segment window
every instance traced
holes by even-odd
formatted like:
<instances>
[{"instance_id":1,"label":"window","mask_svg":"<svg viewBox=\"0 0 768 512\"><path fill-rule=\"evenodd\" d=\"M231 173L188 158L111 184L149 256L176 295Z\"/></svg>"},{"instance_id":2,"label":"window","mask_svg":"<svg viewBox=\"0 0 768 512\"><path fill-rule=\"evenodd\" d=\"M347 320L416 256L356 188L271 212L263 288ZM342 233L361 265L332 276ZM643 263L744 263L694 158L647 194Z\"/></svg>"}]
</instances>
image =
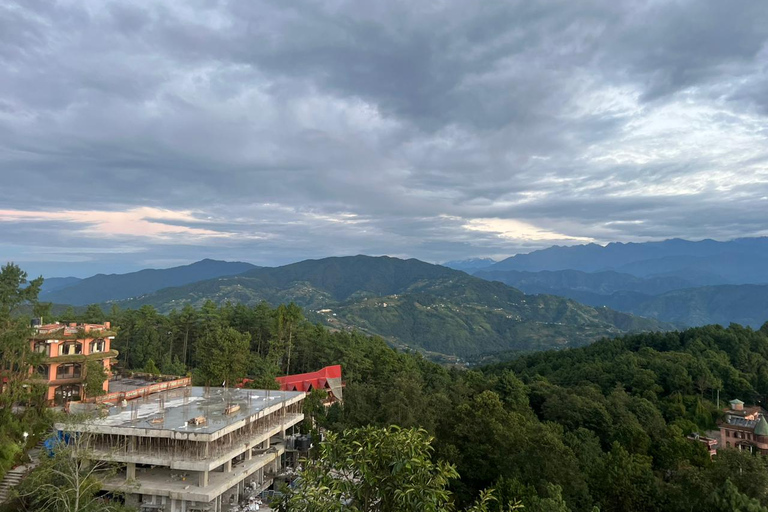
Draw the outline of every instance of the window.
<instances>
[{"instance_id":1,"label":"window","mask_svg":"<svg viewBox=\"0 0 768 512\"><path fill-rule=\"evenodd\" d=\"M67 342L69 343L64 343L61 347L60 355L76 355L81 354L82 350L82 345L77 342Z\"/></svg>"},{"instance_id":2,"label":"window","mask_svg":"<svg viewBox=\"0 0 768 512\"><path fill-rule=\"evenodd\" d=\"M56 375L56 379L75 379L81 377L81 366L76 364L65 364L57 366Z\"/></svg>"},{"instance_id":3,"label":"window","mask_svg":"<svg viewBox=\"0 0 768 512\"><path fill-rule=\"evenodd\" d=\"M48 345L45 341L39 341L34 343L34 351L37 353L45 353L43 354L49 355L50 353Z\"/></svg>"},{"instance_id":4,"label":"window","mask_svg":"<svg viewBox=\"0 0 768 512\"><path fill-rule=\"evenodd\" d=\"M39 365L36 370L37 374L41 377L47 379L49 378L49 366L47 365Z\"/></svg>"},{"instance_id":5,"label":"window","mask_svg":"<svg viewBox=\"0 0 768 512\"><path fill-rule=\"evenodd\" d=\"M105 350L106 344L104 340L102 339L97 339L99 340L95 340L90 343L90 352L93 353L104 352Z\"/></svg>"}]
</instances>

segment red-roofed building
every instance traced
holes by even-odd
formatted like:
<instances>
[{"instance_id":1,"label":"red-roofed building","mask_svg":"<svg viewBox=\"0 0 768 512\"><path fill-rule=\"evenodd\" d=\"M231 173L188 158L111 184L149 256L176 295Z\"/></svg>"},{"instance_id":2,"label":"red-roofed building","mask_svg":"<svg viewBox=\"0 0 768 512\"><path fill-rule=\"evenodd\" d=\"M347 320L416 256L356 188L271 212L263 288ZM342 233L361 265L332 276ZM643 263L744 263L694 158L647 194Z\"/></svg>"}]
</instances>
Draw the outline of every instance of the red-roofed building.
<instances>
[{"instance_id":1,"label":"red-roofed building","mask_svg":"<svg viewBox=\"0 0 768 512\"><path fill-rule=\"evenodd\" d=\"M335 365L329 366L315 372L277 377L276 380L280 385L280 389L284 391L299 391L310 392L315 389L325 390L329 397L328 404L343 400L343 393L342 370L341 365Z\"/></svg>"}]
</instances>

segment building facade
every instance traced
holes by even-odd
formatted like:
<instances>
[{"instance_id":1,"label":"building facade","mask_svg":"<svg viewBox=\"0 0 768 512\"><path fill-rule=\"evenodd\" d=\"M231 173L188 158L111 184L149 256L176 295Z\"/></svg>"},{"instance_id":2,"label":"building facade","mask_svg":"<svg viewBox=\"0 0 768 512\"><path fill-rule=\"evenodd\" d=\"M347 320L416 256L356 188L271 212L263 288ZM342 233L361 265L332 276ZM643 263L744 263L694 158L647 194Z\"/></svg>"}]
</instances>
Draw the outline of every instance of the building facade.
<instances>
[{"instance_id":1,"label":"building facade","mask_svg":"<svg viewBox=\"0 0 768 512\"><path fill-rule=\"evenodd\" d=\"M34 377L46 381L48 385L47 400L54 405L63 405L67 402L81 400L88 394L84 386L87 361L98 361L109 375L114 360L118 355L116 351L111 349L111 342L116 334L111 329L110 321L103 324L79 324L71 323L67 325L57 323L37 326L34 334L30 341L31 351L44 355L43 362L34 369ZM108 392L108 380L104 380L103 391Z\"/></svg>"},{"instance_id":2,"label":"building facade","mask_svg":"<svg viewBox=\"0 0 768 512\"><path fill-rule=\"evenodd\" d=\"M764 455L768 454L768 422L765 416L767 412L758 406L744 407L744 402L737 399L730 401L730 407L724 411L724 419L720 424L720 437L719 448L734 448Z\"/></svg>"},{"instance_id":3,"label":"building facade","mask_svg":"<svg viewBox=\"0 0 768 512\"><path fill-rule=\"evenodd\" d=\"M126 504L142 512L226 512L248 493L257 493L269 488L277 476L282 474L286 460L286 436L293 427L303 420L303 401L306 393L242 389L188 387L154 394L104 411L109 413L86 424L78 425L57 425L58 430L73 432L85 443L89 458L114 462L119 466L118 474L104 483L104 491L124 493Z\"/></svg>"}]
</instances>

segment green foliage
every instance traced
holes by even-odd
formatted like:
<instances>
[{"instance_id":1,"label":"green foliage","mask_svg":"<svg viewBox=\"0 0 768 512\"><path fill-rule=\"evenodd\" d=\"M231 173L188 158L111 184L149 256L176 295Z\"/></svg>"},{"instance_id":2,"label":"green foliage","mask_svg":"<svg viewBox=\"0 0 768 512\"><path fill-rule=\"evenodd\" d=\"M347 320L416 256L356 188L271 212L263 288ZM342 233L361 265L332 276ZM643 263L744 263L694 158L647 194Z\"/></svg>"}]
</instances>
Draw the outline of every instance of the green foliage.
<instances>
[{"instance_id":1,"label":"green foliage","mask_svg":"<svg viewBox=\"0 0 768 512\"><path fill-rule=\"evenodd\" d=\"M172 358L165 356L161 362L161 368L160 372L164 375L181 376L185 375L186 371L186 367L181 361L177 355L173 355Z\"/></svg>"},{"instance_id":2,"label":"green foliage","mask_svg":"<svg viewBox=\"0 0 768 512\"><path fill-rule=\"evenodd\" d=\"M298 488L291 492L280 505L280 510L295 512L324 511L373 512L432 512L453 510L452 496L447 483L459 476L454 467L442 461L433 461L432 438L422 429L403 429L393 426L388 428L369 427L347 430L340 434L329 433L327 440L320 445L320 452L316 458L306 462L306 467L301 473ZM486 512L495 500L491 491L485 491L469 512Z\"/></svg>"},{"instance_id":3,"label":"green foliage","mask_svg":"<svg viewBox=\"0 0 768 512\"><path fill-rule=\"evenodd\" d=\"M194 373L195 381L201 384L219 386L225 385L232 386L246 376L246 372L249 367L250 351L250 335L246 333L241 333L231 327L225 328L217 327L204 333L200 341L200 352L208 355L201 362Z\"/></svg>"},{"instance_id":4,"label":"green foliage","mask_svg":"<svg viewBox=\"0 0 768 512\"><path fill-rule=\"evenodd\" d=\"M84 383L86 394L89 397L99 396L105 394L103 386L108 377L107 373L101 360L87 360L85 367L85 378Z\"/></svg>"},{"instance_id":5,"label":"green foliage","mask_svg":"<svg viewBox=\"0 0 768 512\"><path fill-rule=\"evenodd\" d=\"M23 450L23 431L33 431L41 420L47 417L47 412L42 405L44 394L43 386L32 385L28 380L31 369L42 360L42 355L31 352L29 340L31 332L29 318L20 314L23 308L31 309L36 313L41 312L37 299L43 279L39 278L27 282L27 275L16 265L10 263L0 267L0 480L13 464ZM15 406L25 406L20 413L14 413Z\"/></svg>"},{"instance_id":6,"label":"green foliage","mask_svg":"<svg viewBox=\"0 0 768 512\"><path fill-rule=\"evenodd\" d=\"M53 457L44 457L39 465L18 487L14 493L18 502L19 510L39 512L131 512L120 504L101 497L102 482L116 475L117 465L103 461L91 454L88 448L88 434L78 434L72 433L67 436L69 440L68 444L62 442L57 444Z\"/></svg>"},{"instance_id":7,"label":"green foliage","mask_svg":"<svg viewBox=\"0 0 768 512\"><path fill-rule=\"evenodd\" d=\"M689 434L714 428L720 413L715 403L719 389L722 404L734 397L753 404L768 392L768 329L706 327L671 333L652 333L599 341L584 348L532 354L479 370L463 370L439 366L414 353L392 350L383 339L345 330L333 332L303 320L288 324L284 310L261 303L253 306L207 303L199 310L188 308L164 317L151 308L121 312L113 319L120 327L116 347L140 368L150 359L162 362L170 353L185 360L199 382L207 377L214 386L234 379L223 374L230 360L246 364L237 374L256 378L255 387L275 386L274 378L287 370L289 348L291 372L311 372L329 364L342 364L346 385L343 406L311 407L318 425L336 432L372 427L382 430L398 424L402 429L423 429L434 438L430 460L448 462L462 476L448 481L446 488L457 508L472 506L485 489L495 489L492 499L476 504L480 509L495 512L522 504L529 510L629 510L718 512L729 504L745 509L768 506L768 468L762 458L724 449L711 461L704 445L685 438ZM326 500L329 511L339 503L321 488L307 488L306 499Z\"/></svg>"},{"instance_id":8,"label":"green foliage","mask_svg":"<svg viewBox=\"0 0 768 512\"><path fill-rule=\"evenodd\" d=\"M712 504L720 510L727 510L733 512L768 512L768 507L763 507L757 499L751 498L740 492L738 488L728 478L723 485L718 489L712 499Z\"/></svg>"},{"instance_id":9,"label":"green foliage","mask_svg":"<svg viewBox=\"0 0 768 512\"><path fill-rule=\"evenodd\" d=\"M90 304L82 314L79 320L85 323L103 323L106 319L105 315L101 307L97 304Z\"/></svg>"},{"instance_id":10,"label":"green foliage","mask_svg":"<svg viewBox=\"0 0 768 512\"><path fill-rule=\"evenodd\" d=\"M152 375L156 375L160 374L160 371L157 366L154 360L153 359L149 359L143 369L144 372Z\"/></svg>"}]
</instances>

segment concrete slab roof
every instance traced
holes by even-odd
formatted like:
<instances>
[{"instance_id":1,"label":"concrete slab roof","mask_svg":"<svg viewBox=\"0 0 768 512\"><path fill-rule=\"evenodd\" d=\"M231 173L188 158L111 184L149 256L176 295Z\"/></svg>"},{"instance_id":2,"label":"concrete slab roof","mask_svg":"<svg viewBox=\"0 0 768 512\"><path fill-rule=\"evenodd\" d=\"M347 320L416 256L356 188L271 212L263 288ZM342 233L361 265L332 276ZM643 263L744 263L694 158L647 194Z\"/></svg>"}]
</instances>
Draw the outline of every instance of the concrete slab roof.
<instances>
[{"instance_id":1,"label":"concrete slab roof","mask_svg":"<svg viewBox=\"0 0 768 512\"><path fill-rule=\"evenodd\" d=\"M128 402L124 407L119 404L108 409L108 415L89 422L92 427L110 427L123 429L128 428L153 431L161 431L191 434L212 434L252 416L281 404L287 405L304 396L304 392L243 389L186 387L153 394L146 397ZM190 420L201 416L206 418L206 423L199 425L193 425ZM240 405L239 411L225 415L225 409L233 405Z\"/></svg>"}]
</instances>

